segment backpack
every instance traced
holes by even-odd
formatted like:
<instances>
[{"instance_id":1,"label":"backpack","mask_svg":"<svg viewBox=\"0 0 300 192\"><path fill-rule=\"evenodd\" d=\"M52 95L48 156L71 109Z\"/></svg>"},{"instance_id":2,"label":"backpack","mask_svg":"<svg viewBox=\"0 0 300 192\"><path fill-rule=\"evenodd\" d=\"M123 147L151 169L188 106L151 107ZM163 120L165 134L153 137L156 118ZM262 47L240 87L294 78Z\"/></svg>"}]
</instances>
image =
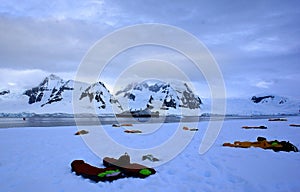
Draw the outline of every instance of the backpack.
<instances>
[{"instance_id":1,"label":"backpack","mask_svg":"<svg viewBox=\"0 0 300 192\"><path fill-rule=\"evenodd\" d=\"M123 165L127 165L130 164L130 157L126 152L125 154L119 157L118 162L119 163Z\"/></svg>"},{"instance_id":2,"label":"backpack","mask_svg":"<svg viewBox=\"0 0 300 192\"><path fill-rule=\"evenodd\" d=\"M298 148L292 144L288 141L289 142L283 141L282 140L281 145L283 145L283 150L289 152L291 151L298 152Z\"/></svg>"}]
</instances>

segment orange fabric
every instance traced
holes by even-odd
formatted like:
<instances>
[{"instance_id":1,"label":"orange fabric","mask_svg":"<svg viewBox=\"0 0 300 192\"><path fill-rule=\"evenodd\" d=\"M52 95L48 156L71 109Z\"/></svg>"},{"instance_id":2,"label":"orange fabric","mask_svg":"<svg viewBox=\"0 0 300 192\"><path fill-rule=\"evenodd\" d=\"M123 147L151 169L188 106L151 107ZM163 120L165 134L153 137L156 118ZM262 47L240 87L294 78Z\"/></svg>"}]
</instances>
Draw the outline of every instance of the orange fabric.
<instances>
[{"instance_id":1,"label":"orange fabric","mask_svg":"<svg viewBox=\"0 0 300 192\"><path fill-rule=\"evenodd\" d=\"M264 140L264 141L251 142L247 141L239 142L241 141L235 141L233 144L229 143L224 143L223 146L233 147L246 148L255 147L259 147L264 149L271 148L276 148L278 147L279 148L283 146L279 144L278 145L272 146L268 141Z\"/></svg>"},{"instance_id":2,"label":"orange fabric","mask_svg":"<svg viewBox=\"0 0 300 192\"><path fill-rule=\"evenodd\" d=\"M121 124L121 126L133 126L133 124Z\"/></svg>"}]
</instances>

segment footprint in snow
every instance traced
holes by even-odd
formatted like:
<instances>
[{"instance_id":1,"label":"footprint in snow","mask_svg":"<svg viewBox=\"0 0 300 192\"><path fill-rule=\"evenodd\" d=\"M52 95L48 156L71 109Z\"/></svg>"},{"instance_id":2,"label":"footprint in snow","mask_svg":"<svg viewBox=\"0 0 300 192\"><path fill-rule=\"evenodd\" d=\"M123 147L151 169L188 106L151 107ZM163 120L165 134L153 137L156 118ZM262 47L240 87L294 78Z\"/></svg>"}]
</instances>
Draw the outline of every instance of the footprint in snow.
<instances>
[{"instance_id":1,"label":"footprint in snow","mask_svg":"<svg viewBox=\"0 0 300 192\"><path fill-rule=\"evenodd\" d=\"M205 171L204 174L205 177L211 177L211 172L209 171Z\"/></svg>"},{"instance_id":2,"label":"footprint in snow","mask_svg":"<svg viewBox=\"0 0 300 192\"><path fill-rule=\"evenodd\" d=\"M244 181L241 177L233 175L234 174L228 174L227 179L228 177L228 181L235 184L240 183L242 183Z\"/></svg>"}]
</instances>

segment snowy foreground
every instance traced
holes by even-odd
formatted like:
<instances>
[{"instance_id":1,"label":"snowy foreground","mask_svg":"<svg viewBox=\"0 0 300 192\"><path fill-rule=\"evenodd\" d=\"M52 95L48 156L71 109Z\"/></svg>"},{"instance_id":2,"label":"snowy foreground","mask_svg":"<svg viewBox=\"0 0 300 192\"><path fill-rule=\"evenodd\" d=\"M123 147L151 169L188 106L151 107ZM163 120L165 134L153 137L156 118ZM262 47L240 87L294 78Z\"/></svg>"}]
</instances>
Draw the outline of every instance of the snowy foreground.
<instances>
[{"instance_id":1,"label":"snowy foreground","mask_svg":"<svg viewBox=\"0 0 300 192\"><path fill-rule=\"evenodd\" d=\"M270 122L266 119L248 119L226 120L216 141L210 150L201 156L198 152L199 146L206 130L207 122L199 122L199 130L185 150L172 160L160 166L156 167L157 173L145 179L129 178L122 179L112 182L102 182L96 183L71 173L70 164L74 159L82 159L91 164L103 168L102 160L94 154L80 137L73 135L77 130L75 126L65 127L19 128L0 129L0 191L10 192L17 191L41 191L45 192L80 191L98 192L103 191L199 191L247 191L251 192L256 191L300 191L300 153L290 152L275 152L258 148L247 149L222 147L223 142L244 141L255 141L258 136L263 136L270 140L288 140L300 149L300 128L290 127L289 124L300 123L300 117L289 117L287 122ZM113 128L106 124L105 129L110 133L115 133L115 137L122 134L122 138L127 138L132 145L139 144L141 135L123 133L122 128ZM245 125L264 125L269 128L265 130L247 130L240 128ZM170 123L165 126L170 128L176 127L176 123ZM135 124L133 128L139 128Z\"/></svg>"}]
</instances>

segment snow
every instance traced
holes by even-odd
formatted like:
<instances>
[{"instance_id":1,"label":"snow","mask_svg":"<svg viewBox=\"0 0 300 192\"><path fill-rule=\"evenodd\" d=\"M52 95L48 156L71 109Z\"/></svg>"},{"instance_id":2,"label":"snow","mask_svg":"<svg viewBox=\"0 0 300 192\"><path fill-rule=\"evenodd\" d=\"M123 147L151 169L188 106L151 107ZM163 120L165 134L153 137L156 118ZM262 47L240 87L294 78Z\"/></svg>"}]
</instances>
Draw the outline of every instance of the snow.
<instances>
[{"instance_id":1,"label":"snow","mask_svg":"<svg viewBox=\"0 0 300 192\"><path fill-rule=\"evenodd\" d=\"M296 115L300 113L300 101L296 100L289 100L283 97L275 96L274 99L267 99L262 102L258 103L254 103L251 99L251 97L249 98L227 98L226 101L226 114L229 115L250 116L253 115L284 115L282 114L289 115ZM201 113L210 113L211 109L211 104L212 100L208 98L202 98L203 104L201 109ZM279 104L279 103L282 99L286 99L285 103ZM215 100L218 102L218 99Z\"/></svg>"},{"instance_id":2,"label":"snow","mask_svg":"<svg viewBox=\"0 0 300 192\"><path fill-rule=\"evenodd\" d=\"M245 149L239 148L221 147L224 142L242 141L246 140L255 141L258 136L263 136L270 140L276 139L289 141L300 148L300 128L287 126L293 123L300 123L300 116L294 117L288 117L288 121L278 122L271 122L266 119L244 119L226 120L216 141L212 147L207 153L200 155L198 151L209 121L201 121L198 125L199 131L195 133L194 137L184 151L170 161L156 167L157 173L145 179L129 178L117 180L111 183L107 182L96 183L71 173L70 164L74 159L82 159L93 165L102 167L102 160L90 150L81 137L73 135L77 130L75 126L65 127L37 127L0 129L0 148L1 152L0 161L0 185L1 191L74 191L146 191L235 191L265 191L277 192L282 191L299 191L300 187L299 177L300 173L300 153L275 152L258 148ZM157 130L162 132L161 136L155 136L155 139L150 139L145 143L141 145L143 134L123 134L123 128L115 128L105 124L104 129L117 140L125 145L145 147L158 144L164 140L177 125L176 123L163 124L164 128ZM240 128L245 125L264 125L269 128L265 130L247 130ZM139 129L140 124L134 124L133 129ZM188 130L185 134L192 134ZM187 126L191 123L182 123Z\"/></svg>"}]
</instances>

